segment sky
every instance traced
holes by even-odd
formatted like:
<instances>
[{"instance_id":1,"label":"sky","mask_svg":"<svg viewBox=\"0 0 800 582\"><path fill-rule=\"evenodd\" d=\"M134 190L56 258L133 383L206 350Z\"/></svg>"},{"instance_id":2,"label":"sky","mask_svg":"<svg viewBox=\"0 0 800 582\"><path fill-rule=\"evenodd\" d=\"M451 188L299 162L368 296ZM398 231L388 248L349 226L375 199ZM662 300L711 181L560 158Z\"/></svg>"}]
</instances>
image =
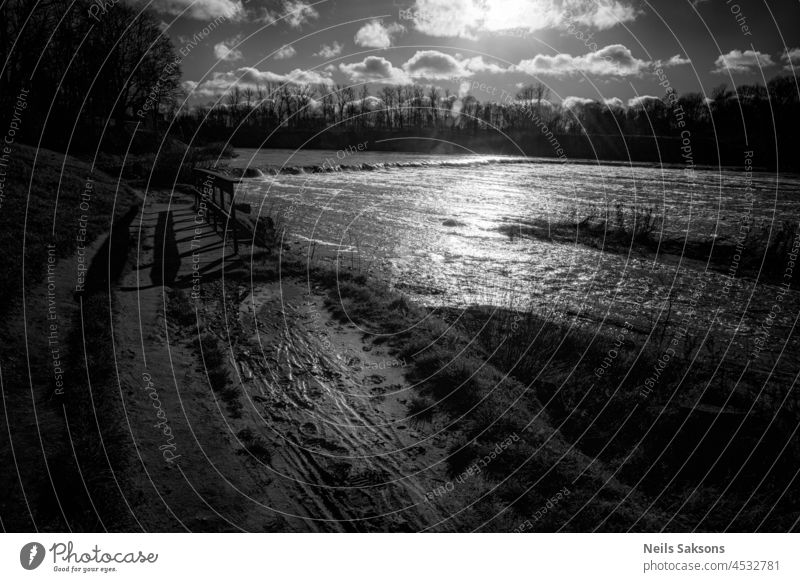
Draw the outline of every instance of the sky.
<instances>
[{"instance_id":1,"label":"sky","mask_svg":"<svg viewBox=\"0 0 800 582\"><path fill-rule=\"evenodd\" d=\"M234 85L254 88L267 83L368 84L373 94L384 84L411 83L448 89L454 94L471 93L480 100L503 102L525 85L541 83L549 87L551 102L591 99L629 105L647 95L663 96L669 87L680 93L692 91L708 95L715 86L762 83L779 74L800 73L800 0L495 0L148 0L147 5L154 10L181 54L184 84L189 104L209 104L221 98Z\"/></svg>"}]
</instances>

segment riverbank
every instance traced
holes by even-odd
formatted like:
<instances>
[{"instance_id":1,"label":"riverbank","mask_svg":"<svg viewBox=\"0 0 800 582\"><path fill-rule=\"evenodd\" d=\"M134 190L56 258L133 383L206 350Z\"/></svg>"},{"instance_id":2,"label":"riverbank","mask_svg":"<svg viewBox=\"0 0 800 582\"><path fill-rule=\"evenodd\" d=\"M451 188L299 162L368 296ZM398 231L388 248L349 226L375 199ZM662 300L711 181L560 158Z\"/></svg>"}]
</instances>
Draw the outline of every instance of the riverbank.
<instances>
[{"instance_id":1,"label":"riverbank","mask_svg":"<svg viewBox=\"0 0 800 582\"><path fill-rule=\"evenodd\" d=\"M443 422L457 439L447 459L449 474L457 480L479 465L492 484L491 491L475 500L470 527L491 531L516 529L562 487L568 487L570 495L531 528L535 531L721 530L786 529L797 514L793 501L783 493L792 484L794 451L784 447L791 437L795 406L778 404L790 395L780 376L766 381L754 370L718 369L718 353L699 350L696 340L658 329L650 331L650 340L638 330L602 326L597 333L553 320L543 314L478 307L462 310L422 309L373 279L345 272L335 276L324 268L308 276L328 289L328 305L339 319L350 322L395 350L398 358L414 363L405 374L417 395L408 404L408 417L424 423ZM767 501L753 504L749 494L755 487ZM704 495L724 487L725 504L720 508L718 496ZM519 437L512 445L492 454L510 436ZM753 480L771 470L772 484ZM738 374L739 382L732 386L725 378ZM665 353L672 354L666 367L661 365ZM492 463L480 464L489 455Z\"/></svg>"},{"instance_id":2,"label":"riverbank","mask_svg":"<svg viewBox=\"0 0 800 582\"><path fill-rule=\"evenodd\" d=\"M88 253L107 265L113 256L119 279L77 301L66 283L55 284L60 333L64 340L62 379L69 385L64 399L50 399L55 381L47 286L37 288L9 321L2 368L6 423L14 445L3 449L8 494L1 506L4 525L9 529L148 531L597 531L787 530L800 513L792 493L796 451L791 439L797 411L785 365L767 372L722 362L712 344L674 324L616 326L611 321L588 328L535 309L424 307L398 286L375 276L367 262L344 260L334 251L313 253L303 239L279 236L269 251L244 244L237 256L228 239L194 211L191 195L151 189L141 208L127 209L124 261L98 237ZM77 271L78 254L54 261L57 281L70 281Z\"/></svg>"}]
</instances>

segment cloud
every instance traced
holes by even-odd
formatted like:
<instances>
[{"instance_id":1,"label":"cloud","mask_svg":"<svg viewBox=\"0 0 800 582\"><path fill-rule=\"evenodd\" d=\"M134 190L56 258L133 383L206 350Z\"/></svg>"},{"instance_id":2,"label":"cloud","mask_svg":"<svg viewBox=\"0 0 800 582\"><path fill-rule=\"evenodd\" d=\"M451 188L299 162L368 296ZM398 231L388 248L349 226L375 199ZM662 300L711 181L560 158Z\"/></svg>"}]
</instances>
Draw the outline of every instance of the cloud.
<instances>
[{"instance_id":1,"label":"cloud","mask_svg":"<svg viewBox=\"0 0 800 582\"><path fill-rule=\"evenodd\" d=\"M716 73L726 73L730 72L746 74L755 72L759 69L763 67L773 66L775 64L770 55L757 51L749 50L741 51L735 49L724 55L720 55L715 62L715 69L711 72Z\"/></svg>"},{"instance_id":2,"label":"cloud","mask_svg":"<svg viewBox=\"0 0 800 582\"><path fill-rule=\"evenodd\" d=\"M349 78L352 82L367 82L391 84L408 84L410 80L406 73L401 69L394 67L391 62L381 57L372 55L367 57L361 62L346 64L343 63L339 65L339 70Z\"/></svg>"},{"instance_id":3,"label":"cloud","mask_svg":"<svg viewBox=\"0 0 800 582\"><path fill-rule=\"evenodd\" d=\"M791 71L795 68L800 68L800 48L796 48L790 49L787 48L782 55L781 58L784 63L784 70Z\"/></svg>"},{"instance_id":4,"label":"cloud","mask_svg":"<svg viewBox=\"0 0 800 582\"><path fill-rule=\"evenodd\" d=\"M639 13L632 5L616 0L594 0L580 1L566 2L567 8L567 16L562 23L569 25L571 20L583 25L601 30L610 29L618 24L633 21Z\"/></svg>"},{"instance_id":5,"label":"cloud","mask_svg":"<svg viewBox=\"0 0 800 582\"><path fill-rule=\"evenodd\" d=\"M251 67L237 69L236 73L242 77L242 82L246 84L253 84L269 82L300 84L316 84L329 85L333 83L330 75L323 72L297 69L285 74L280 74L269 72L263 72Z\"/></svg>"},{"instance_id":6,"label":"cloud","mask_svg":"<svg viewBox=\"0 0 800 582\"><path fill-rule=\"evenodd\" d=\"M507 72L509 69L495 63L488 63L484 61L482 56L476 56L462 61L461 64L463 68L472 73L484 73L499 74Z\"/></svg>"},{"instance_id":7,"label":"cloud","mask_svg":"<svg viewBox=\"0 0 800 582\"><path fill-rule=\"evenodd\" d=\"M664 105L662 99L656 96L646 95L640 95L632 98L628 100L628 108L645 108L651 105Z\"/></svg>"},{"instance_id":8,"label":"cloud","mask_svg":"<svg viewBox=\"0 0 800 582\"><path fill-rule=\"evenodd\" d=\"M276 23L280 15L265 7L257 7L247 10L247 19L256 24L261 24L272 25Z\"/></svg>"},{"instance_id":9,"label":"cloud","mask_svg":"<svg viewBox=\"0 0 800 582\"><path fill-rule=\"evenodd\" d=\"M450 55L436 50L418 51L407 61L401 66L410 78L441 80L449 79L453 80L472 76L476 73L498 74L507 72L510 70L495 63L486 62L482 56L463 58L461 54Z\"/></svg>"},{"instance_id":10,"label":"cloud","mask_svg":"<svg viewBox=\"0 0 800 582\"><path fill-rule=\"evenodd\" d=\"M331 46L325 44L321 45L319 52L313 54L313 56L322 58L326 59L330 59L340 55L344 47L344 45L336 41L334 41Z\"/></svg>"},{"instance_id":11,"label":"cloud","mask_svg":"<svg viewBox=\"0 0 800 582\"><path fill-rule=\"evenodd\" d=\"M373 96L369 96L364 99L358 99L347 103L348 107L360 111L373 111L383 107L383 102L380 98Z\"/></svg>"},{"instance_id":12,"label":"cloud","mask_svg":"<svg viewBox=\"0 0 800 582\"><path fill-rule=\"evenodd\" d=\"M639 12L624 0L417 0L411 14L416 29L431 36L442 37L460 37L474 39L481 33L523 28L532 31L547 29L561 29L577 25L600 29L608 29L618 24L634 20Z\"/></svg>"},{"instance_id":13,"label":"cloud","mask_svg":"<svg viewBox=\"0 0 800 582\"><path fill-rule=\"evenodd\" d=\"M587 74L607 76L633 76L641 74L651 63L634 57L629 49L623 45L617 44L607 46L594 52L574 57L570 54L544 55L538 55L531 59L521 61L514 69L532 75L545 75L562 76L582 73Z\"/></svg>"},{"instance_id":14,"label":"cloud","mask_svg":"<svg viewBox=\"0 0 800 582\"><path fill-rule=\"evenodd\" d=\"M286 45L282 47L275 53L274 58L276 60L280 60L289 59L296 55L297 52L292 45Z\"/></svg>"},{"instance_id":15,"label":"cloud","mask_svg":"<svg viewBox=\"0 0 800 582\"><path fill-rule=\"evenodd\" d=\"M567 109L574 109L582 107L596 102L592 99L580 97L570 96L563 99L562 106Z\"/></svg>"},{"instance_id":16,"label":"cloud","mask_svg":"<svg viewBox=\"0 0 800 582\"><path fill-rule=\"evenodd\" d=\"M474 0L417 0L413 13L413 19L416 30L434 37L459 37L475 39L480 28L480 22L482 18L482 13L480 8Z\"/></svg>"},{"instance_id":17,"label":"cloud","mask_svg":"<svg viewBox=\"0 0 800 582\"><path fill-rule=\"evenodd\" d=\"M241 42L241 35L237 35L236 37L220 42L214 45L213 49L215 57L220 60L232 62L243 59L243 54L239 49L233 48Z\"/></svg>"},{"instance_id":18,"label":"cloud","mask_svg":"<svg viewBox=\"0 0 800 582\"><path fill-rule=\"evenodd\" d=\"M691 60L687 58L682 57L679 55L675 55L666 61L658 61L654 63L663 67L668 67L681 66L691 64Z\"/></svg>"},{"instance_id":19,"label":"cloud","mask_svg":"<svg viewBox=\"0 0 800 582\"><path fill-rule=\"evenodd\" d=\"M211 20L222 19L232 21L239 21L248 20L258 23L271 24L283 17L281 23L286 22L291 28L299 28L310 21L316 19L319 15L315 8L303 0L284 0L278 8L261 7L245 8L252 0L152 0L152 4L145 0L129 0L131 3L148 7L159 13L174 15L183 14L188 17L200 20Z\"/></svg>"},{"instance_id":20,"label":"cloud","mask_svg":"<svg viewBox=\"0 0 800 582\"><path fill-rule=\"evenodd\" d=\"M166 14L177 15L189 8L183 15L199 20L213 20L218 18L237 19L244 14L244 8L241 0L155 0L148 6L157 12ZM141 5L148 4L143 0L135 0L134 3Z\"/></svg>"},{"instance_id":21,"label":"cloud","mask_svg":"<svg viewBox=\"0 0 800 582\"><path fill-rule=\"evenodd\" d=\"M240 88L263 89L267 83L280 83L326 85L333 85L330 73L297 69L285 74L274 73L269 71L261 71L253 67L242 67L233 71L225 72L216 72L208 79L200 83L192 81L184 81L182 86L192 97L217 98L225 94L235 86Z\"/></svg>"},{"instance_id":22,"label":"cloud","mask_svg":"<svg viewBox=\"0 0 800 582\"><path fill-rule=\"evenodd\" d=\"M414 78L443 79L462 77L468 74L462 63L453 56L434 50L426 50L424 51L419 51L405 63L403 64L403 68L409 76Z\"/></svg>"},{"instance_id":23,"label":"cloud","mask_svg":"<svg viewBox=\"0 0 800 582\"><path fill-rule=\"evenodd\" d=\"M373 20L361 27L357 32L354 38L356 45L371 48L387 48L391 46L393 35L406 31L404 26L394 23L388 26L384 26L383 23L377 20Z\"/></svg>"},{"instance_id":24,"label":"cloud","mask_svg":"<svg viewBox=\"0 0 800 582\"><path fill-rule=\"evenodd\" d=\"M288 14L284 20L293 28L298 28L312 20L318 18L319 14L311 5L301 0L291 0L283 3L283 11Z\"/></svg>"}]
</instances>

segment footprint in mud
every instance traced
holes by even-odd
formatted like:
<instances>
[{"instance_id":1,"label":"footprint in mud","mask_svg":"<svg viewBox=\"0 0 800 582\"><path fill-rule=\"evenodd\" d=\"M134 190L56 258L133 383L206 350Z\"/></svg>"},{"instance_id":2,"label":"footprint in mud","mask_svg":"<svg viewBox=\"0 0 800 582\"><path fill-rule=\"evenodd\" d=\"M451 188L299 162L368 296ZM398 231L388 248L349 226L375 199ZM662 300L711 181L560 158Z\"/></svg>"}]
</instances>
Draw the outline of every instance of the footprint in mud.
<instances>
[{"instance_id":1,"label":"footprint in mud","mask_svg":"<svg viewBox=\"0 0 800 582\"><path fill-rule=\"evenodd\" d=\"M377 470L367 470L350 477L347 481L347 485L351 487L366 487L385 484L389 479L389 474L383 471Z\"/></svg>"},{"instance_id":2,"label":"footprint in mud","mask_svg":"<svg viewBox=\"0 0 800 582\"><path fill-rule=\"evenodd\" d=\"M339 462L334 462L328 468L328 472L333 480L338 484L346 483L349 477L352 467L351 463Z\"/></svg>"},{"instance_id":3,"label":"footprint in mud","mask_svg":"<svg viewBox=\"0 0 800 582\"><path fill-rule=\"evenodd\" d=\"M348 453L347 449L336 444L328 441L322 438L308 438L304 440L305 448L315 448L320 449L315 452L323 452L334 453L342 455Z\"/></svg>"},{"instance_id":4,"label":"footprint in mud","mask_svg":"<svg viewBox=\"0 0 800 582\"><path fill-rule=\"evenodd\" d=\"M316 377L326 381L331 381L339 379L343 376L341 373L326 369L325 369L320 372L316 374Z\"/></svg>"}]
</instances>

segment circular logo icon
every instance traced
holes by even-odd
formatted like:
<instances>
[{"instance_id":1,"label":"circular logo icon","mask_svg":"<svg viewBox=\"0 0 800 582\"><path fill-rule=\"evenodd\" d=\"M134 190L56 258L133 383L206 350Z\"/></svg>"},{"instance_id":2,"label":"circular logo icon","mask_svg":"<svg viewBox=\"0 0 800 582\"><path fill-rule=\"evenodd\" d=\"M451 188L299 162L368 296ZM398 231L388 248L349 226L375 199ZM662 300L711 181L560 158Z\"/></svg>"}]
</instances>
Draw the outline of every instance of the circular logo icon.
<instances>
[{"instance_id":1,"label":"circular logo icon","mask_svg":"<svg viewBox=\"0 0 800 582\"><path fill-rule=\"evenodd\" d=\"M27 570L33 570L40 566L44 559L46 554L44 546L42 544L35 542L30 542L23 546L20 552L20 562L23 568Z\"/></svg>"}]
</instances>

